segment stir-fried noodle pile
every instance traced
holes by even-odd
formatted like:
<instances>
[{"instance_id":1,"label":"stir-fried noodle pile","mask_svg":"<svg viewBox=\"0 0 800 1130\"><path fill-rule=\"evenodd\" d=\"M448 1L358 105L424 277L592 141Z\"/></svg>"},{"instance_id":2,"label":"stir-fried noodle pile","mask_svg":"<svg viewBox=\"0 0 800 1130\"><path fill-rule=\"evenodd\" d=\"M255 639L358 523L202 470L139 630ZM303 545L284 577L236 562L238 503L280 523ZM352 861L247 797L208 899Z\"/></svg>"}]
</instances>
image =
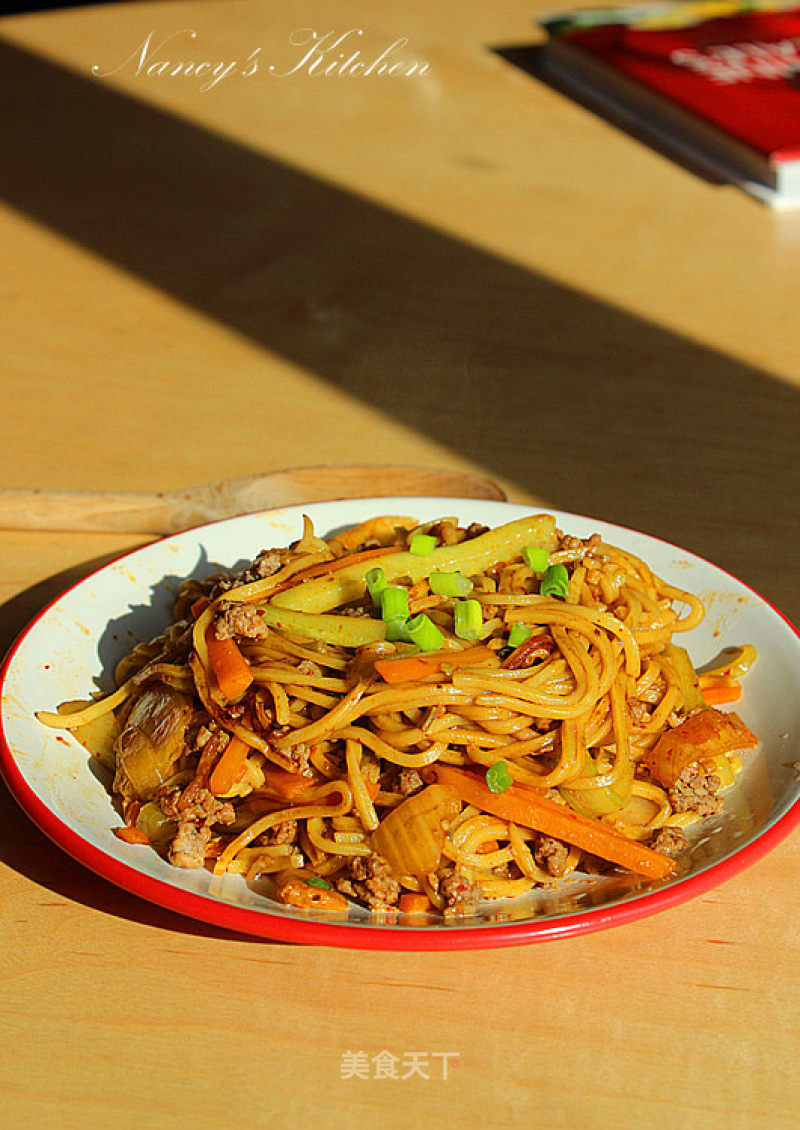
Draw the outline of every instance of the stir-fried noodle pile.
<instances>
[{"instance_id":1,"label":"stir-fried noodle pile","mask_svg":"<svg viewBox=\"0 0 800 1130\"><path fill-rule=\"evenodd\" d=\"M438 913L458 918L474 913L481 899L509 898L580 872L594 874L620 866L655 881L670 878L687 844L684 826L721 810L743 750L757 741L736 715L714 707L739 698L739 680L756 656L749 646L734 649L715 669L698 676L686 651L673 641L703 619L702 601L655 576L644 561L593 536L585 540L561 533L550 516L537 514L492 530L446 518L419 527L413 519L383 516L323 541L306 518L302 539L287 548L262 552L244 572L183 582L176 602L174 623L157 640L136 646L116 668L117 692L93 702L66 704L40 721L69 729L114 772L113 789L124 823L116 834L131 843L151 844L177 867L208 867L254 879L269 874L278 898L294 906L345 915L350 899L384 915Z\"/></svg>"}]
</instances>

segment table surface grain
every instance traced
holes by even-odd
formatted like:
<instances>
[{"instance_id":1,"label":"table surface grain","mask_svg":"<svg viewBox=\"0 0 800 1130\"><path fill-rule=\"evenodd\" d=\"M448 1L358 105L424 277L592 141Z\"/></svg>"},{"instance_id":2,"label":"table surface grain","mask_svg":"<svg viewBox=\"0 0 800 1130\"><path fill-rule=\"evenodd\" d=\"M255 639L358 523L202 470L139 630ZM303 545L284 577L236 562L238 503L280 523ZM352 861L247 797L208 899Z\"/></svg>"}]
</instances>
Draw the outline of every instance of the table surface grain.
<instances>
[{"instance_id":1,"label":"table surface grain","mask_svg":"<svg viewBox=\"0 0 800 1130\"><path fill-rule=\"evenodd\" d=\"M9 17L0 22L0 74L9 91L0 179L3 440L2 487L157 491L280 467L321 463L404 462L476 469L499 480L512 499L594 515L673 540L733 571L797 619L800 214L777 216L732 188L704 181L543 84L535 75L539 0L391 3L387 0L207 1L103 6ZM1 792L0 872L2 1125L66 1127L304 1126L473 1126L746 1128L796 1126L798 1017L797 836L736 879L689 903L625 927L567 941L468 954L376 954L263 943L176 917L95 878L50 844ZM0 539L0 652L48 600L99 563L145 540L136 536L2 532ZM428 63L428 74L390 77L309 73L297 42L301 29L344 35L370 60L403 38L393 57ZM346 1052L428 1057L428 1079L342 1078ZM146 70L152 61L225 63L220 80ZM457 1053L445 1080L440 1053Z\"/></svg>"}]
</instances>

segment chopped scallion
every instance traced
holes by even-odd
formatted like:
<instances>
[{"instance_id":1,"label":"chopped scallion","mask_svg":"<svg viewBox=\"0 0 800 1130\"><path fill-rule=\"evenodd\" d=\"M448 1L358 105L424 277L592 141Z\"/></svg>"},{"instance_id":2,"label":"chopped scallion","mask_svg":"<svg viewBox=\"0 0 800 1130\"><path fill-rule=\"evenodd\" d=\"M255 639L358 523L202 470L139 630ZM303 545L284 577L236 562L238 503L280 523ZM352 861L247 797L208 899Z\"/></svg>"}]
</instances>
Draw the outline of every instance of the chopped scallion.
<instances>
[{"instance_id":1,"label":"chopped scallion","mask_svg":"<svg viewBox=\"0 0 800 1130\"><path fill-rule=\"evenodd\" d=\"M407 643L412 642L406 630L406 619L402 618L398 618L386 621L386 640L389 642L403 642Z\"/></svg>"},{"instance_id":2,"label":"chopped scallion","mask_svg":"<svg viewBox=\"0 0 800 1130\"><path fill-rule=\"evenodd\" d=\"M485 776L487 786L493 793L500 793L504 792L513 784L513 780L510 774L507 762L501 760L494 763L491 767L487 769Z\"/></svg>"},{"instance_id":3,"label":"chopped scallion","mask_svg":"<svg viewBox=\"0 0 800 1130\"><path fill-rule=\"evenodd\" d=\"M460 572L447 573L441 572L433 572L428 579L432 593L436 595L452 597L466 597L472 592L473 586L472 582Z\"/></svg>"},{"instance_id":4,"label":"chopped scallion","mask_svg":"<svg viewBox=\"0 0 800 1130\"><path fill-rule=\"evenodd\" d=\"M523 548L522 555L524 562L533 572L542 573L547 569L549 560L549 553L545 548L534 546L527 546Z\"/></svg>"},{"instance_id":5,"label":"chopped scallion","mask_svg":"<svg viewBox=\"0 0 800 1130\"><path fill-rule=\"evenodd\" d=\"M380 592L381 610L381 616L384 621L389 621L408 618L409 614L409 603L407 589L400 587L386 587Z\"/></svg>"},{"instance_id":6,"label":"chopped scallion","mask_svg":"<svg viewBox=\"0 0 800 1130\"><path fill-rule=\"evenodd\" d=\"M508 645L515 648L533 635L533 629L520 623L515 623L510 630L508 637Z\"/></svg>"},{"instance_id":7,"label":"chopped scallion","mask_svg":"<svg viewBox=\"0 0 800 1130\"><path fill-rule=\"evenodd\" d=\"M367 587L375 607L381 606L381 594L387 587L387 581L383 569L378 567L370 570L366 573L366 581Z\"/></svg>"},{"instance_id":8,"label":"chopped scallion","mask_svg":"<svg viewBox=\"0 0 800 1130\"><path fill-rule=\"evenodd\" d=\"M435 651L440 649L444 642L444 636L440 630L426 614L422 613L406 621L405 628L409 638L421 651Z\"/></svg>"},{"instance_id":9,"label":"chopped scallion","mask_svg":"<svg viewBox=\"0 0 800 1130\"><path fill-rule=\"evenodd\" d=\"M456 636L463 639L473 640L479 637L483 624L482 610L480 604L476 599L457 601L454 606L454 628Z\"/></svg>"},{"instance_id":10,"label":"chopped scallion","mask_svg":"<svg viewBox=\"0 0 800 1130\"><path fill-rule=\"evenodd\" d=\"M542 581L540 589L541 595L548 596L552 596L567 597L569 589L569 576L566 567L559 563L548 567Z\"/></svg>"},{"instance_id":11,"label":"chopped scallion","mask_svg":"<svg viewBox=\"0 0 800 1130\"><path fill-rule=\"evenodd\" d=\"M430 535L418 533L412 537L409 547L409 551L415 555L424 557L430 555L436 546L436 538Z\"/></svg>"},{"instance_id":12,"label":"chopped scallion","mask_svg":"<svg viewBox=\"0 0 800 1130\"><path fill-rule=\"evenodd\" d=\"M331 889L330 883L318 876L314 875L306 879L306 884L322 889Z\"/></svg>"}]
</instances>

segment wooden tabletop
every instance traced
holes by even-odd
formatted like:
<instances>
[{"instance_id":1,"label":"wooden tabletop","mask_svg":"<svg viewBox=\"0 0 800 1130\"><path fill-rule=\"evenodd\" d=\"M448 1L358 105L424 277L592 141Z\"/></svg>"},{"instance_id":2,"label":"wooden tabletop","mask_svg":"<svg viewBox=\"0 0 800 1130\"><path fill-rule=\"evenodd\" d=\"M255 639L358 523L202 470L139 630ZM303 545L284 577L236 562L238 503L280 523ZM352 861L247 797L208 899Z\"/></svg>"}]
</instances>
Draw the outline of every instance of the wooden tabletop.
<instances>
[{"instance_id":1,"label":"wooden tabletop","mask_svg":"<svg viewBox=\"0 0 800 1130\"><path fill-rule=\"evenodd\" d=\"M613 520L677 542L739 575L798 619L798 341L800 214L777 216L732 188L704 182L536 79L534 15L554 7L544 0L391 2L384 0L195 1L101 6L7 18L0 23L0 74L10 93L1 166L3 487L155 491L293 465L378 461L474 469L500 480L512 498ZM798 940L793 893L800 839L786 841L765 860L701 898L629 926L568 940L480 953L385 954L265 943L202 925L142 902L85 871L42 837L3 790L0 879L3 1125L96 1128L215 1126L458 1126L737 1128L794 1126L797 1106ZM144 540L138 536L5 532L0 535L0 652L50 598L102 561ZM332 50L417 63L412 74L325 74L303 61L309 34L349 36ZM398 1058L404 1079L376 1079L380 1052ZM153 63L225 65L172 76Z\"/></svg>"}]
</instances>

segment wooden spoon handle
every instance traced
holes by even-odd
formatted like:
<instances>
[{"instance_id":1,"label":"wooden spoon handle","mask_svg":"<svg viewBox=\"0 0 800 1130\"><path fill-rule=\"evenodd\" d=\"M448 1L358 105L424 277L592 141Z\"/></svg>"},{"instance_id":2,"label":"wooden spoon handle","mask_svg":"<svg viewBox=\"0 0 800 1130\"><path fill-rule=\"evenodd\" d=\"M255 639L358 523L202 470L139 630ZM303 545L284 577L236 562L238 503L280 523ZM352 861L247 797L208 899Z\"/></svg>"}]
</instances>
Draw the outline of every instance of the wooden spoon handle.
<instances>
[{"instance_id":1,"label":"wooden spoon handle","mask_svg":"<svg viewBox=\"0 0 800 1130\"><path fill-rule=\"evenodd\" d=\"M481 476L443 469L394 466L362 465L354 466L296 468L158 494L21 490L0 490L0 528L81 531L110 531L161 534L174 532L209 521L276 507L344 498L391 496L437 496L504 500L506 496L497 484Z\"/></svg>"},{"instance_id":2,"label":"wooden spoon handle","mask_svg":"<svg viewBox=\"0 0 800 1130\"><path fill-rule=\"evenodd\" d=\"M47 490L0 490L0 528L97 532L107 531L161 533L171 529L170 522L175 512L175 505L170 495L153 495L133 493L51 491Z\"/></svg>"}]
</instances>

